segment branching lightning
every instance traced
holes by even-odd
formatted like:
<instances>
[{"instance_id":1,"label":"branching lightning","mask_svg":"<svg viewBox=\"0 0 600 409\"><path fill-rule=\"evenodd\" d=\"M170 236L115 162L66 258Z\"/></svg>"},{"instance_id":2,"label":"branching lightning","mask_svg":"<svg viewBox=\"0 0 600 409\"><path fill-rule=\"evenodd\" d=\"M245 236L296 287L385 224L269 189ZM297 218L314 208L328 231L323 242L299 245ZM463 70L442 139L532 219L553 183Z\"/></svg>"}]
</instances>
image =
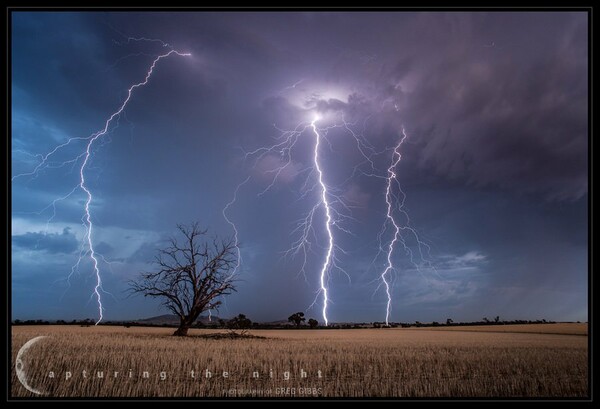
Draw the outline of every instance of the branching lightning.
<instances>
[{"instance_id":1,"label":"branching lightning","mask_svg":"<svg viewBox=\"0 0 600 409\"><path fill-rule=\"evenodd\" d=\"M386 215L387 219L393 226L393 237L388 246L387 255L387 264L381 275L381 278L384 284L387 297L386 312L385 322L387 327L389 324L389 319L391 311L391 307L392 299L390 290L390 283L388 275L394 267L393 260L392 258L395 245L398 240L400 232L400 228L397 223L393 215L393 208L392 185L393 181L397 181L396 176L395 169L401 160L401 154L399 150L406 137L403 131L403 136L394 149L392 157L392 162L388 170L385 199L387 207L387 211Z\"/></svg>"},{"instance_id":2,"label":"branching lightning","mask_svg":"<svg viewBox=\"0 0 600 409\"><path fill-rule=\"evenodd\" d=\"M397 169L402 159L401 149L408 136L403 128L400 139L394 147L378 152L361 133L355 131L356 123L347 122L342 111L336 111L337 124L324 126L325 119L316 114L311 120L306 118L291 130L277 129L281 132L272 145L245 152L244 160L253 162L252 167L268 177L266 187L256 194L260 197L266 195L283 176L303 180L300 199L311 198L309 209L297 222L291 233L293 237L291 247L283 254L302 257L300 272L307 281L308 261L312 254L318 262L318 289L311 307L320 301L322 318L326 327L330 322L327 309L331 303L330 278L334 269L344 273L336 254L345 253L337 243L339 232L353 234L344 224L353 220L350 207L340 190L357 172L385 181L385 220L379 235L379 251L374 261L383 253L387 261L376 279L384 287L387 299L385 321L389 325L392 309L393 272L397 271L398 244L401 244L412 265L420 272L423 265L435 269L425 256L430 250L428 245L421 241L417 232L411 225L405 206L406 196L398 179ZM151 56L153 60L143 80L130 86L123 101L113 113L105 119L103 127L89 136L68 138L44 154L34 154L17 149L13 151L29 156L32 170L12 176L13 181L24 177L36 178L45 170L69 166L78 170L78 183L43 208L38 214L51 210L51 214L46 223L46 234L50 223L56 218L58 203L66 200L79 192L84 195L82 222L84 233L78 257L67 278L67 283L88 257L95 281L90 298L96 302L98 310L97 325L104 319L103 293L103 277L100 263L110 264L96 249L94 238L96 230L93 214L94 197L89 181L93 156L99 145L110 142L109 134L116 129L135 91L148 83L160 61L174 55L188 58L191 54L177 51L169 44L159 39L143 37L128 37L116 30L125 40L115 43L125 46L140 42L148 42L161 49L161 55L152 55L142 52L127 55L116 61L135 56ZM325 149L334 150L328 132L334 128L340 128L352 136L364 161L355 166L351 176L336 189L327 183L328 177ZM237 261L228 279L232 279L242 267L242 254L239 241L240 233L231 212L238 199L239 190L253 179L252 173L237 186L230 201L222 208L222 215L233 231L233 239L237 254ZM310 143L310 163L306 165L295 157L295 150L301 143ZM377 156L391 151L393 156L384 175L384 166L376 167ZM295 92L306 79L302 79L282 89L281 94ZM308 111L314 113L318 106L307 104ZM389 229L392 233L389 242L383 239ZM66 150L69 156L66 160L58 156ZM211 322L213 305L209 305L208 313ZM366 173L359 169L364 165L370 167ZM363 134L367 123L368 118L363 121ZM267 168L257 169L267 163Z\"/></svg>"},{"instance_id":3,"label":"branching lightning","mask_svg":"<svg viewBox=\"0 0 600 409\"><path fill-rule=\"evenodd\" d=\"M43 155L32 155L39 158L39 162L32 171L14 175L12 180L27 176L36 177L43 169L60 167L70 164L75 164L82 160L79 170L79 183L66 195L55 200L43 210L53 207L53 213L48 222L49 224L55 216L57 202L64 200L76 192L79 188L85 195L84 213L82 220L85 229L84 240L87 251L81 250L77 261L71 270L68 280L80 265L82 258L89 254L93 267L93 272L95 276L95 284L92 294L98 305L98 317L96 324L102 322L104 309L102 302L102 279L99 264L99 258L104 258L96 252L93 239L94 227L91 207L93 200L93 194L86 182L86 172L93 154L94 143L99 140L111 130L111 126L124 112L135 90L147 84L151 77L158 62L172 55L176 55L184 57L191 56L191 53L184 53L171 49L166 53L156 56L149 68L143 81L132 85L128 88L126 97L120 106L106 120L102 129L86 137L76 137L70 138L65 142L58 145L47 153ZM85 141L85 148L73 158L59 163L58 166L50 161L55 154L77 141ZM165 47L171 48L169 44L156 39L136 38L128 38L128 41L146 41L159 42Z\"/></svg>"},{"instance_id":4,"label":"branching lightning","mask_svg":"<svg viewBox=\"0 0 600 409\"><path fill-rule=\"evenodd\" d=\"M249 175L244 181L237 186L234 192L232 200L226 204L222 211L223 216L227 223L231 226L234 233L234 245L236 249L237 254L236 263L232 272L228 278L228 280L235 276L242 262L241 257L241 253L239 245L239 233L237 227L233 221L229 217L227 212L232 205L237 201L237 197L239 189L243 186L251 179Z\"/></svg>"},{"instance_id":5,"label":"branching lightning","mask_svg":"<svg viewBox=\"0 0 600 409\"><path fill-rule=\"evenodd\" d=\"M264 195L274 187L278 179L288 172L293 172L304 177L301 199L305 198L310 194L315 194L317 198L304 217L299 220L291 235L299 235L285 254L295 256L300 255L303 259L300 271L307 280L307 262L311 252L323 258L318 270L319 287L315 299L309 308L315 305L319 299L322 308L321 313L325 325L329 325L328 307L330 303L329 279L332 268L345 272L341 267L336 256L336 250L343 252L336 243L334 228L351 235L351 231L343 226L343 222L352 220L350 207L339 192L326 183L326 173L323 166L322 148L326 147L333 148L326 134L333 128L341 129L354 139L356 146L364 161L355 166L351 176L341 186L352 180L358 172L365 176L380 179L385 182L386 219L379 234L379 251L374 261L383 253L386 257L386 262L379 276L380 286L385 286L386 304L385 323L389 325L392 308L392 273L397 270L396 260L398 244L402 246L412 265L421 273L421 266L433 267L424 255L429 252L429 246L420 239L418 233L410 224L410 219L405 207L406 196L397 177L397 168L402 158L401 149L408 136L403 128L400 139L393 149L378 150L363 136L367 126L368 116L362 124L362 132L355 131L357 123L347 122L342 111L338 116L338 123L320 129L318 123L321 119L317 114L311 122L300 123L292 130L287 131L278 129L281 133L272 145L245 152L245 160L254 160L252 165L255 169L261 161L275 160L276 165L262 171L263 175L271 175L266 187L258 193L259 197ZM292 152L307 131L313 135L311 165L299 169ZM248 176L234 191L233 199L223 208L223 217L231 225L237 245L239 231L228 215L228 211L237 201L239 189L250 181L253 176ZM376 157L392 150L392 158L384 173L376 167ZM317 253L314 246L318 241L317 229L325 233L325 244L322 251ZM393 233L389 241L383 244L384 234L389 227ZM317 228L317 222L322 208L323 214L323 228ZM419 258L413 254L413 246L417 247ZM367 165L367 172L360 170L362 165Z\"/></svg>"},{"instance_id":6,"label":"branching lightning","mask_svg":"<svg viewBox=\"0 0 600 409\"><path fill-rule=\"evenodd\" d=\"M422 241L418 233L411 225L409 214L405 208L406 195L403 190L397 176L397 168L401 161L402 155L400 151L403 144L408 138L404 128L402 128L400 140L393 149L392 158L385 177L386 185L385 193L386 211L386 219L379 234L379 252L376 258L382 253L386 253L386 261L385 266L380 276L381 282L384 286L387 299L386 304L385 325L389 326L392 304L391 286L392 287L391 273L397 269L394 260L394 250L399 242L408 256L411 265L421 274L423 266L435 271L435 267L424 254L429 255L430 249L429 245ZM391 225L392 236L385 249L382 243L383 236L389 224ZM407 241L409 237L413 240L419 253L419 260L415 260L413 251ZM397 193L393 192L395 186ZM402 216L402 223L399 216Z\"/></svg>"},{"instance_id":7,"label":"branching lightning","mask_svg":"<svg viewBox=\"0 0 600 409\"><path fill-rule=\"evenodd\" d=\"M327 187L323 180L323 172L319 160L319 148L321 140L321 137L315 123L320 118L316 117L311 123L311 126L316 138L315 140L314 159L315 168L318 174L318 180L321 190L321 201L324 207L326 216L325 226L328 238L328 247L327 245L325 260L321 269L319 277L320 283L320 287L323 297L322 316L327 327L328 323L327 311L328 301L327 276L329 270L334 246L334 240L331 228L332 222L331 210L328 197Z\"/></svg>"},{"instance_id":8,"label":"branching lightning","mask_svg":"<svg viewBox=\"0 0 600 409\"><path fill-rule=\"evenodd\" d=\"M316 253L314 246L319 242L316 223L321 207L323 211L323 229L326 234L326 244L324 248L324 260L319 269L319 287L315 299L309 308L313 307L321 295L322 297L322 318L325 325L329 324L327 308L330 301L328 284L330 271L333 267L344 274L336 256L336 251L344 252L335 242L334 228L346 233L353 234L343 226L345 220L350 220L349 208L341 194L325 183L325 172L321 158L323 143L331 148L331 144L327 139L327 132L334 127L341 127L341 124L323 128L316 126L320 118L317 114L311 122L302 122L292 130L284 130L277 128L281 133L272 145L245 152L245 161L251 160L254 170L263 161L275 160L277 164L261 172L270 178L266 187L256 195L260 198L274 187L279 178L287 172L294 173L296 177L303 177L300 199L304 199L312 193L319 193L306 215L298 220L291 234L298 236L284 255L299 256L303 259L299 272L308 282L306 269L310 253ZM298 169L299 163L295 161L293 151L302 139L311 134L314 139L311 150L312 154L309 166ZM251 175L237 186L232 199L223 210L223 215L227 223L231 225L234 232L234 237L237 244L238 230L227 212L236 202L239 189L250 181Z\"/></svg>"}]
</instances>

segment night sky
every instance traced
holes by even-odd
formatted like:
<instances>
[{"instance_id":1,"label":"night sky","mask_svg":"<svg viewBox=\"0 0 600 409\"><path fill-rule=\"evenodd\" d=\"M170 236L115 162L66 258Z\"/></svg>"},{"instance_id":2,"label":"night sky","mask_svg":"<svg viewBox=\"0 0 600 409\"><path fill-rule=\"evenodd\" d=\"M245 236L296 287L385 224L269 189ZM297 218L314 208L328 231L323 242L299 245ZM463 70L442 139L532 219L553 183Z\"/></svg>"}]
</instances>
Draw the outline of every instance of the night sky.
<instances>
[{"instance_id":1,"label":"night sky","mask_svg":"<svg viewBox=\"0 0 600 409\"><path fill-rule=\"evenodd\" d=\"M173 48L192 57L171 56L160 61L146 86L136 90L126 110L94 145L85 178L94 198L91 207L95 247L100 254L106 319L135 319L166 313L155 300L127 296L127 281L153 266L149 263L178 223L197 221L222 238L234 234L221 213L239 183L244 182L227 214L238 228L242 259L237 290L217 313L225 318L241 312L258 321L280 320L299 310L321 321L318 271L325 255L324 209L316 210L313 243L302 274L303 257L285 253L299 237L296 225L319 199L312 158L315 136L308 130L300 134L290 162L263 195L285 158L273 151L256 161L244 160L245 152L277 143L283 131L305 126L320 114L319 127L327 131L319 152L325 180L337 210L347 215L333 231L339 249L329 282L329 321L383 321L386 299L379 277L386 262L377 238L386 219L385 175L404 127L407 136L396 172L406 196L404 208L425 246L422 257L412 235L405 236L407 251L399 247L394 256L392 321L479 320L483 318L587 320L588 188L588 14L560 12L484 13L433 12L333 13L69 13L13 12L12 17L12 176L33 171L42 155L73 137L84 138L100 130L124 100L128 87L143 80L153 59ZM12 319L53 319L98 318L92 292L95 282L89 257L84 257L68 283L67 279L81 252L85 231L81 221L86 195L80 189L64 200L52 203L77 187L82 158L67 163L86 149L81 139L59 151L39 173L12 181ZM372 149L372 167L361 154L355 135ZM384 247L391 237L389 228L380 236Z\"/></svg>"}]
</instances>

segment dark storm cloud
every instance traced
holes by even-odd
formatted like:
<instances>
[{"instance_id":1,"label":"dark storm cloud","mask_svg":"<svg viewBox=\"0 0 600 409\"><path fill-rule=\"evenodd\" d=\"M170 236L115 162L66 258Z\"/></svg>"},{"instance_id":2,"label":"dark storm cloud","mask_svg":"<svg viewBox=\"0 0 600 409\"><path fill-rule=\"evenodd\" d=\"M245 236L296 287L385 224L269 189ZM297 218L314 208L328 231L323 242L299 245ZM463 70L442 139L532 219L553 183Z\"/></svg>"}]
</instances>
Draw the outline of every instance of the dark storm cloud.
<instances>
[{"instance_id":1,"label":"dark storm cloud","mask_svg":"<svg viewBox=\"0 0 600 409\"><path fill-rule=\"evenodd\" d=\"M548 26L546 41L554 43L554 47L540 48L528 60L507 56L510 48L521 48L531 30L521 28L507 38L479 51L482 55L475 58L469 58L473 50L442 51L439 65L431 67L413 93L408 117L422 118L422 112L433 113L427 120L421 119L418 124L424 135L423 163L450 177L462 177L477 185L493 184L528 192L540 192L550 199L577 199L587 193L587 32L584 17L566 23L550 20L539 22L534 21L532 26Z\"/></svg>"},{"instance_id":2,"label":"dark storm cloud","mask_svg":"<svg viewBox=\"0 0 600 409\"><path fill-rule=\"evenodd\" d=\"M62 233L28 232L24 234L12 236L12 243L19 248L30 250L44 251L51 254L63 253L68 254L73 253L79 246L76 236L71 232L69 228L65 228Z\"/></svg>"},{"instance_id":3,"label":"dark storm cloud","mask_svg":"<svg viewBox=\"0 0 600 409\"><path fill-rule=\"evenodd\" d=\"M296 237L291 233L315 197L300 200L312 161L313 135L308 131L300 137L292 160L268 194L257 196L271 181L269 171L286 161L279 154L265 155L252 170L243 153L273 142L283 130L311 121L319 111L325 127L343 119L373 147L373 171L345 128L330 129L321 153L327 180L351 206L353 220L345 224L355 235L335 234L345 251L340 260L349 277L335 271L330 278L333 320L366 321L382 318L383 294L375 291L383 259L372 262L378 250L377 238L385 217L383 180L362 176L360 172L385 174L403 126L408 136L398 174L407 195L406 206L414 225L431 246L431 258L439 272L416 270L399 251L394 301L394 320L441 320L449 309L456 319L481 319L481 314L521 318L585 319L587 257L587 15L579 13L17 13L13 15L12 141L14 174L31 170L40 154L73 136L86 136L102 128L105 118L122 102L128 85L142 80L153 56L165 50L157 43L127 41L126 36L160 38L192 56L165 59L158 64L147 86L137 90L118 125L95 146L86 178L95 198L91 204L97 250L114 263L101 263L106 290L120 295L131 277L146 269L175 224L197 220L222 237L233 233L221 214L237 184L251 176L228 213L239 229L243 259L238 293L229 298L221 317L245 312L254 320L281 319L314 301L323 242L316 243L308 261L306 278L299 274L302 259L282 256ZM67 260L59 250L71 253L78 249L84 232L80 225L85 195L80 191L55 205L54 228L69 226L74 230L41 237L55 199L67 195L80 178L76 166L65 166L13 181L13 305L16 316L22 311L33 317L60 298L61 288L44 293L51 254L59 254L61 265L52 269L52 280L68 275L76 253ZM89 299L89 264L80 265L79 280L52 314L61 319ZM110 318L136 318L160 312L145 300L117 297L106 311ZM34 263L24 255L36 247L47 255ZM55 161L67 158L83 146L75 144ZM31 290L38 294L34 306L27 297ZM86 306L86 314L94 315L93 305ZM307 312L319 318L317 308Z\"/></svg>"},{"instance_id":4,"label":"dark storm cloud","mask_svg":"<svg viewBox=\"0 0 600 409\"><path fill-rule=\"evenodd\" d=\"M419 165L433 170L441 176L481 186L492 185L530 193L540 193L551 200L570 200L581 198L587 191L587 21L584 13L450 13L415 13L411 18L393 13L368 15L284 15L275 13L272 18L261 15L215 15L211 24L218 35L212 44L205 44L208 75L218 77L237 67L243 67L245 77L236 74L221 83L221 92L239 94L239 101L245 101L248 93L257 94L275 86L273 82L265 83L264 73L271 72L274 80L289 68L292 78L306 79L297 88L324 80L345 87L347 102L316 93L304 101L303 108L314 105L320 112L341 111L360 117L391 109L395 104L412 139L417 141ZM265 111L279 121L296 120L300 108L282 95L255 99L251 105L265 100ZM184 26L170 33L170 37L179 37L188 32L204 35L208 29ZM169 18L153 17L170 27ZM287 80L278 91L299 80ZM182 20L193 20L193 16L181 15ZM231 52L223 56L223 48Z\"/></svg>"},{"instance_id":5,"label":"dark storm cloud","mask_svg":"<svg viewBox=\"0 0 600 409\"><path fill-rule=\"evenodd\" d=\"M389 94L402 101L402 112L410 131L420 144L420 163L445 177L464 180L478 186L490 184L529 193L540 193L552 200L576 200L587 193L587 92L587 18L585 14L558 15L553 13L534 14L500 13L444 16L428 15L409 29L423 33L426 29L425 46L411 51L410 62L402 58L383 73L385 78L392 79L395 90Z\"/></svg>"},{"instance_id":6,"label":"dark storm cloud","mask_svg":"<svg viewBox=\"0 0 600 409\"><path fill-rule=\"evenodd\" d=\"M253 44L260 48L293 51L298 65L309 70L313 77L296 86L301 88L315 78L314 69L320 67L320 77L355 90L347 93L347 102L316 93L304 102L322 112L343 111L355 116L364 116L396 106L412 139L417 141L419 163L443 177L467 182L476 186L492 185L528 193L538 193L551 200L576 200L587 193L587 91L587 16L583 13L416 13L407 21L405 16L376 13L370 16L349 15L289 17L289 28L272 37L267 36L275 27L257 28L264 18L250 19L246 25L265 33L261 41ZM267 105L284 113L295 109L282 97L276 97ZM318 33L328 41L314 42L310 40ZM275 58L276 63L285 66L286 56L282 62ZM307 37L306 43L297 43L301 37ZM327 59L322 56L328 52L333 53Z\"/></svg>"}]
</instances>

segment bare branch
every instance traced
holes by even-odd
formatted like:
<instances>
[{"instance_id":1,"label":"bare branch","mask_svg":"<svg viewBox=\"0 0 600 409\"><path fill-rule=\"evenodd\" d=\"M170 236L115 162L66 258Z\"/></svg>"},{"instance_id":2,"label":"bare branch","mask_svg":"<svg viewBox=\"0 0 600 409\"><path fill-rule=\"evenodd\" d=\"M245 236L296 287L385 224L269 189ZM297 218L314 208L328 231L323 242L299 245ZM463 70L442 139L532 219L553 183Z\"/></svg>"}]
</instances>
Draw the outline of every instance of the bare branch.
<instances>
[{"instance_id":1,"label":"bare branch","mask_svg":"<svg viewBox=\"0 0 600 409\"><path fill-rule=\"evenodd\" d=\"M164 249L160 249L154 260L157 270L141 273L138 281L130 282L130 292L139 293L150 297L163 299L162 304L169 310L180 317L180 327L174 335L186 335L188 329L204 311L218 307L222 302L217 299L236 291L231 274L235 266L237 254L234 240L218 240L214 238L211 243L201 239L207 234L207 230L201 229L199 224L195 222L188 226L179 224L177 227L183 240L179 242L176 237L171 237L168 244Z\"/></svg>"}]
</instances>

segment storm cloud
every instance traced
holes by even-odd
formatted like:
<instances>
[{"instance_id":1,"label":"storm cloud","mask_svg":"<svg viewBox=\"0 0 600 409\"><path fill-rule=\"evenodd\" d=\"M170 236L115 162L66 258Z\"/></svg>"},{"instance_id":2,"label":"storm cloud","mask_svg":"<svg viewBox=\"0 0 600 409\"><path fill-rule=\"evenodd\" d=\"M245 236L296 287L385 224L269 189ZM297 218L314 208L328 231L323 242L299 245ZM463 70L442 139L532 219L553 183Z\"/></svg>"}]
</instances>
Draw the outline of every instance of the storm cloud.
<instances>
[{"instance_id":1,"label":"storm cloud","mask_svg":"<svg viewBox=\"0 0 600 409\"><path fill-rule=\"evenodd\" d=\"M377 280L384 263L379 253L378 235L385 220L384 184L381 177L390 165L391 151L404 131L407 137L397 171L411 223L430 247L422 271L411 264L408 251L397 252L392 320L465 320L498 315L509 318L587 319L588 81L588 15L582 12L329 12L64 13L14 12L12 16L12 175L30 172L44 153L71 137L84 137L98 131L123 100L130 85L143 79L153 57L167 49L158 41L137 41L127 37L159 39L192 57L161 60L147 86L137 90L117 125L94 148L87 176L94 199L91 206L105 286L116 298L107 298L106 317L130 319L162 313L157 303L120 296L137 272L145 270L177 223L198 221L220 237L234 234L221 213L239 184L250 176L227 213L239 230L243 261L238 292L229 298L221 317L243 312L254 320L276 320L302 309L318 319L318 309L306 310L315 298L324 241L317 239L303 276L302 260L285 254L298 235L293 232L315 193L305 188L311 174L313 140L310 131L300 135L290 163L267 193L261 195L286 157L272 153L255 162L245 154L270 143L320 113L323 127L331 125L322 152L326 181L349 204L351 215L336 238L345 251L338 262L345 272L331 272L332 321L381 321L385 301ZM21 177L12 181L13 313L15 318L70 318L74 310L91 317L89 263L82 263L64 299L65 287L48 285L49 278L66 277L77 260L85 230L81 225L85 195L77 189L78 167L60 162L73 157L83 146L77 141L53 158L52 166L34 177ZM408 237L407 246L415 251L414 240ZM41 259L27 258L35 250ZM33 304L28 294L37 293Z\"/></svg>"},{"instance_id":2,"label":"storm cloud","mask_svg":"<svg viewBox=\"0 0 600 409\"><path fill-rule=\"evenodd\" d=\"M44 251L51 254L55 254L59 253L68 254L73 253L79 246L78 241L74 234L70 232L70 228L65 228L62 233L51 233L47 234L43 232L28 232L24 234L12 236L12 243L16 246L23 249Z\"/></svg>"}]
</instances>

